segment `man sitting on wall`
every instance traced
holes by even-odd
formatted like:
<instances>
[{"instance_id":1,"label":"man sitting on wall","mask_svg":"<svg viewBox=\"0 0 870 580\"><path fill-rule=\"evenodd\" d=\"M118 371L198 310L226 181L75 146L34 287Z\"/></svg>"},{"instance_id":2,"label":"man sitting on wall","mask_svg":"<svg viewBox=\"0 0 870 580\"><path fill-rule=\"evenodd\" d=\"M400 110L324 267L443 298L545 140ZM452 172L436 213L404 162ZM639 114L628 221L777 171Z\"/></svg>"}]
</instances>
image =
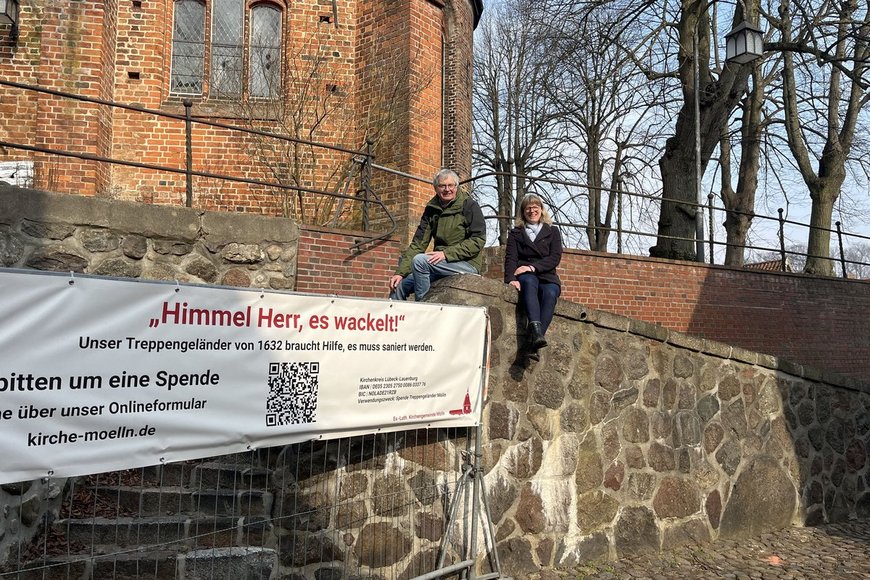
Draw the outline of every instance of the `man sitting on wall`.
<instances>
[{"instance_id":1,"label":"man sitting on wall","mask_svg":"<svg viewBox=\"0 0 870 580\"><path fill-rule=\"evenodd\" d=\"M413 292L417 301L421 300L428 292L432 281L452 275L467 273L478 274L482 263L482 252L486 239L485 221L479 205L466 192L459 192L459 176L451 169L441 169L435 175L433 181L435 195L426 206L416 231L408 248L402 255L396 273L389 279L390 299L404 300ZM434 241L432 251L427 251L430 241Z\"/></svg>"}]
</instances>

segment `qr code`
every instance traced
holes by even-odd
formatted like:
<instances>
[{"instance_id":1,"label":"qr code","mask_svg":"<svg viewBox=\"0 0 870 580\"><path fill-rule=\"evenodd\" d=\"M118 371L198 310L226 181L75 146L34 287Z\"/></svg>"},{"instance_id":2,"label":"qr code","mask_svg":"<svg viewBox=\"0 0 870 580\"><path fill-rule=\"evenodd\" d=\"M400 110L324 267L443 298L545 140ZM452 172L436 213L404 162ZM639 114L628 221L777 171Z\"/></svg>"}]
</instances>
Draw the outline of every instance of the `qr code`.
<instances>
[{"instance_id":1,"label":"qr code","mask_svg":"<svg viewBox=\"0 0 870 580\"><path fill-rule=\"evenodd\" d=\"M279 363L270 363L268 376L269 392L266 404L266 426L273 426L312 423L316 420L317 403L318 393L319 362L283 362Z\"/></svg>"}]
</instances>

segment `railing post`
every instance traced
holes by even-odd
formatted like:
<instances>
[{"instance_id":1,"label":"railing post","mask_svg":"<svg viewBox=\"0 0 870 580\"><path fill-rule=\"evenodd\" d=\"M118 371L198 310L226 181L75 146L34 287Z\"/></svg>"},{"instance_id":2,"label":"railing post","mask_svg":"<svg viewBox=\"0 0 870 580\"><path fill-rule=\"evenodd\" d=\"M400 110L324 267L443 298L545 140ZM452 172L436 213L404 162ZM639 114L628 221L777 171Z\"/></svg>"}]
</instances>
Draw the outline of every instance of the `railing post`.
<instances>
[{"instance_id":1,"label":"railing post","mask_svg":"<svg viewBox=\"0 0 870 580\"><path fill-rule=\"evenodd\" d=\"M186 207L192 207L193 195L193 182L192 167L193 163L192 142L192 118L191 114L192 102L190 99L186 99L182 102L185 109L185 125L186 147Z\"/></svg>"},{"instance_id":2,"label":"railing post","mask_svg":"<svg viewBox=\"0 0 870 580\"><path fill-rule=\"evenodd\" d=\"M713 212L714 208L713 205L714 195L710 192L707 196L708 202L708 214L709 234L708 238L709 254L709 264L714 265L714 236L713 219L714 215Z\"/></svg>"},{"instance_id":3,"label":"railing post","mask_svg":"<svg viewBox=\"0 0 870 580\"><path fill-rule=\"evenodd\" d=\"M362 225L363 231L369 231L369 220L368 211L369 197L371 184L373 156L373 139L366 139L366 157L361 177L363 194Z\"/></svg>"},{"instance_id":4,"label":"railing post","mask_svg":"<svg viewBox=\"0 0 870 580\"><path fill-rule=\"evenodd\" d=\"M622 243L622 215L623 211L622 184L622 179L620 176L617 180L617 254L623 254Z\"/></svg>"},{"instance_id":5,"label":"railing post","mask_svg":"<svg viewBox=\"0 0 870 580\"><path fill-rule=\"evenodd\" d=\"M783 215L784 211L783 208L778 208L778 219L779 225L778 234L780 246L781 264L781 271L786 272L786 257L784 237L784 220Z\"/></svg>"},{"instance_id":6,"label":"railing post","mask_svg":"<svg viewBox=\"0 0 870 580\"><path fill-rule=\"evenodd\" d=\"M841 225L840 220L835 222L837 232L839 251L842 273L844 279L848 278L848 275L846 266L842 236Z\"/></svg>"}]
</instances>

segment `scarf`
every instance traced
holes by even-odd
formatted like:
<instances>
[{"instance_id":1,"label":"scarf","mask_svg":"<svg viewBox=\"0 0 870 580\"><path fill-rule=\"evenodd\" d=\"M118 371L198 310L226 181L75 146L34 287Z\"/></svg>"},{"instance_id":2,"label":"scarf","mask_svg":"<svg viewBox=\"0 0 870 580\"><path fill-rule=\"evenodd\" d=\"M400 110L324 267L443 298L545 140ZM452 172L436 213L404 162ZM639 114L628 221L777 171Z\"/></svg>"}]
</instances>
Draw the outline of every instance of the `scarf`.
<instances>
[{"instance_id":1,"label":"scarf","mask_svg":"<svg viewBox=\"0 0 870 580\"><path fill-rule=\"evenodd\" d=\"M524 228L530 240L533 242L535 241L536 237L542 228L542 221L536 224L526 223L525 228Z\"/></svg>"}]
</instances>

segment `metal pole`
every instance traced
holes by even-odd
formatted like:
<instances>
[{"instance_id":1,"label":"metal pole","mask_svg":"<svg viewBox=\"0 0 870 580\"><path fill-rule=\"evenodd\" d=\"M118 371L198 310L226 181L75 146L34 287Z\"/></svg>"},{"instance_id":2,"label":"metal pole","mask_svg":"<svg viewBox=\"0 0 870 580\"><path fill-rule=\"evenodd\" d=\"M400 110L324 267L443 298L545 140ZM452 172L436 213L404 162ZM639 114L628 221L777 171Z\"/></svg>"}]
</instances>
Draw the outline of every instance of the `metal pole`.
<instances>
[{"instance_id":1,"label":"metal pole","mask_svg":"<svg viewBox=\"0 0 870 580\"><path fill-rule=\"evenodd\" d=\"M185 109L185 123L186 145L186 207L192 207L193 193L192 156L192 122L191 109L193 104L191 100L186 99L182 102Z\"/></svg>"},{"instance_id":2,"label":"metal pole","mask_svg":"<svg viewBox=\"0 0 870 580\"><path fill-rule=\"evenodd\" d=\"M623 254L622 239L622 213L623 209L622 188L622 179L620 176L617 180L617 203L618 207L617 212L617 254Z\"/></svg>"},{"instance_id":3,"label":"metal pole","mask_svg":"<svg viewBox=\"0 0 870 580\"><path fill-rule=\"evenodd\" d=\"M704 251L703 216L701 194L701 154L700 139L701 135L700 124L700 83L698 39L697 25L693 34L693 56L694 90L695 158L695 197L697 205L695 213L696 237L696 261L704 262Z\"/></svg>"},{"instance_id":4,"label":"metal pole","mask_svg":"<svg viewBox=\"0 0 870 580\"><path fill-rule=\"evenodd\" d=\"M842 273L844 279L849 277L848 276L845 259L841 227L841 223L839 220L835 222L836 227L839 247L839 251Z\"/></svg>"},{"instance_id":5,"label":"metal pole","mask_svg":"<svg viewBox=\"0 0 870 580\"><path fill-rule=\"evenodd\" d=\"M478 423L475 433L475 442L473 471L472 502L471 517L472 521L471 528L471 541L472 553L476 553L477 545L477 541L480 491L482 454L481 448L482 428ZM473 566L469 570L469 576L472 580L477 577Z\"/></svg>"},{"instance_id":6,"label":"metal pole","mask_svg":"<svg viewBox=\"0 0 870 580\"><path fill-rule=\"evenodd\" d=\"M714 195L711 193L707 195L708 203L708 212L709 234L708 238L709 248L709 264L714 265L714 239L713 216L713 205Z\"/></svg>"},{"instance_id":7,"label":"metal pole","mask_svg":"<svg viewBox=\"0 0 870 580\"><path fill-rule=\"evenodd\" d=\"M778 208L779 222L779 229L778 233L780 246L781 264L781 271L786 272L786 257L784 237L784 220L783 215L784 211L783 208Z\"/></svg>"},{"instance_id":8,"label":"metal pole","mask_svg":"<svg viewBox=\"0 0 870 580\"><path fill-rule=\"evenodd\" d=\"M364 193L363 208L363 231L369 231L369 219L368 208L372 176L373 148L373 139L366 139L366 156L362 174L363 183L362 188Z\"/></svg>"}]
</instances>

